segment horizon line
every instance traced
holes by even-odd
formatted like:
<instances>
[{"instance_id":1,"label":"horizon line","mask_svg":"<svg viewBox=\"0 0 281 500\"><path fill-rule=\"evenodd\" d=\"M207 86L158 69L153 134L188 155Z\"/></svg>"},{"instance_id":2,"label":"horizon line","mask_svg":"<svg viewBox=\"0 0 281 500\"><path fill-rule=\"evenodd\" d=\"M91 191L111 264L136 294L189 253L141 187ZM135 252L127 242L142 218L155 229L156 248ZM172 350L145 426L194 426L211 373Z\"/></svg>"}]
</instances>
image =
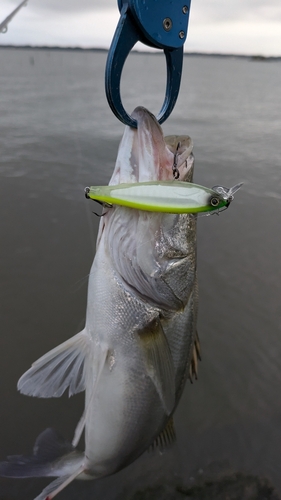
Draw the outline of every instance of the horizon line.
<instances>
[{"instance_id":1,"label":"horizon line","mask_svg":"<svg viewBox=\"0 0 281 500\"><path fill-rule=\"evenodd\" d=\"M24 49L47 50L60 50L69 51L102 52L107 52L110 50L108 48L100 47L83 47L75 46L37 45L30 45L0 44L0 49ZM221 57L246 58L254 59L262 61L262 60L275 59L273 60L281 59L281 55L279 56L267 56L260 54L242 54L228 53L196 51L187 51L189 52L184 52L183 56L198 56ZM159 55L163 51L149 51L134 49L133 48L131 52L138 54L148 54Z\"/></svg>"}]
</instances>

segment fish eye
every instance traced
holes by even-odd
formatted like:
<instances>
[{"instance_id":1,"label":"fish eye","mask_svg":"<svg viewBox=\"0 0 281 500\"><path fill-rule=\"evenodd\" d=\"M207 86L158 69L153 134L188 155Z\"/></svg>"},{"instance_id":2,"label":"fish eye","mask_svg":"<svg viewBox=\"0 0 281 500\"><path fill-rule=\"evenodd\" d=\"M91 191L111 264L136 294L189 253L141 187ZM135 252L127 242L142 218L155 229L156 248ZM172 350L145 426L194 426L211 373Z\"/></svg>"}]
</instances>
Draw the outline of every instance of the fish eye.
<instances>
[{"instance_id":1,"label":"fish eye","mask_svg":"<svg viewBox=\"0 0 281 500\"><path fill-rule=\"evenodd\" d=\"M211 197L210 202L210 204L214 207L218 206L220 201L219 198L215 197Z\"/></svg>"}]
</instances>

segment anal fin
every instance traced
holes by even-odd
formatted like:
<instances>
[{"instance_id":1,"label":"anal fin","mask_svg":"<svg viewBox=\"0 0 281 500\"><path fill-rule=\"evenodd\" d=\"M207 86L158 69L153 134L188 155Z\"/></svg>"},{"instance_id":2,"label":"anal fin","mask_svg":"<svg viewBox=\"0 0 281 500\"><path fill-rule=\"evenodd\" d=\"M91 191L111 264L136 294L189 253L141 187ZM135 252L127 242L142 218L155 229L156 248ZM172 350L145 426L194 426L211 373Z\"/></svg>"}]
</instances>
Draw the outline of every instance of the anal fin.
<instances>
[{"instance_id":1,"label":"anal fin","mask_svg":"<svg viewBox=\"0 0 281 500\"><path fill-rule=\"evenodd\" d=\"M173 418L171 417L163 431L160 433L150 446L148 450L149 451L154 451L155 449L159 449L160 451L164 451L164 449L171 446L176 440L176 434L175 432Z\"/></svg>"},{"instance_id":2,"label":"anal fin","mask_svg":"<svg viewBox=\"0 0 281 500\"><path fill-rule=\"evenodd\" d=\"M154 384L167 415L170 415L174 408L175 402L175 378L173 362L169 345L165 335L159 318L155 318L152 322L139 332L140 342L144 356L147 373Z\"/></svg>"}]
</instances>

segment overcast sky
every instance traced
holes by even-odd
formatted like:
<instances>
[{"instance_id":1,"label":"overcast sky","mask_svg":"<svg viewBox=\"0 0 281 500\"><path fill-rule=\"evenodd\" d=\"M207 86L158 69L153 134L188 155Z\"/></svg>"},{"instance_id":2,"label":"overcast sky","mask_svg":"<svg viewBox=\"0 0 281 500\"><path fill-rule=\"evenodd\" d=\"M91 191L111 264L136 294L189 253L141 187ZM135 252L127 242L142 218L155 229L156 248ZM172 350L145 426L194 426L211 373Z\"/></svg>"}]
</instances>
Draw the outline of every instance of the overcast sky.
<instances>
[{"instance_id":1,"label":"overcast sky","mask_svg":"<svg viewBox=\"0 0 281 500\"><path fill-rule=\"evenodd\" d=\"M281 56L281 0L192 0L188 36L185 46L186 51L246 54L255 54ZM9 25L8 32L4 34L0 33L0 45L44 45L92 47L103 47L108 48L119 18L119 13L116 0L28 0L28 5L20 10ZM21 1L19 0L0 0L0 24Z\"/></svg>"}]
</instances>

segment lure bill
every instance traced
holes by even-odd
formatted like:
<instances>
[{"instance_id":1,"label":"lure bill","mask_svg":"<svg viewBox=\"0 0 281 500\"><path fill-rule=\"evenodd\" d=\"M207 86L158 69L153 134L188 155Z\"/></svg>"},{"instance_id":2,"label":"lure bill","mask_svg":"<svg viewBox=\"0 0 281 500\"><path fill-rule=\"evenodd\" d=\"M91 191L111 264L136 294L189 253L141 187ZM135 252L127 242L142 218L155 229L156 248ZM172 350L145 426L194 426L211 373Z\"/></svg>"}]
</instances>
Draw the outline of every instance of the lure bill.
<instances>
[{"instance_id":1,"label":"lure bill","mask_svg":"<svg viewBox=\"0 0 281 500\"><path fill-rule=\"evenodd\" d=\"M174 181L157 181L133 183L126 183L115 185L85 187L85 196L106 206L119 205L141 210L155 212L178 213L187 213L210 212L216 210L221 210L228 207L233 198L233 194L243 185L239 184L230 189L220 186L216 186L212 189L199 185L187 182L172 180Z\"/></svg>"}]
</instances>

